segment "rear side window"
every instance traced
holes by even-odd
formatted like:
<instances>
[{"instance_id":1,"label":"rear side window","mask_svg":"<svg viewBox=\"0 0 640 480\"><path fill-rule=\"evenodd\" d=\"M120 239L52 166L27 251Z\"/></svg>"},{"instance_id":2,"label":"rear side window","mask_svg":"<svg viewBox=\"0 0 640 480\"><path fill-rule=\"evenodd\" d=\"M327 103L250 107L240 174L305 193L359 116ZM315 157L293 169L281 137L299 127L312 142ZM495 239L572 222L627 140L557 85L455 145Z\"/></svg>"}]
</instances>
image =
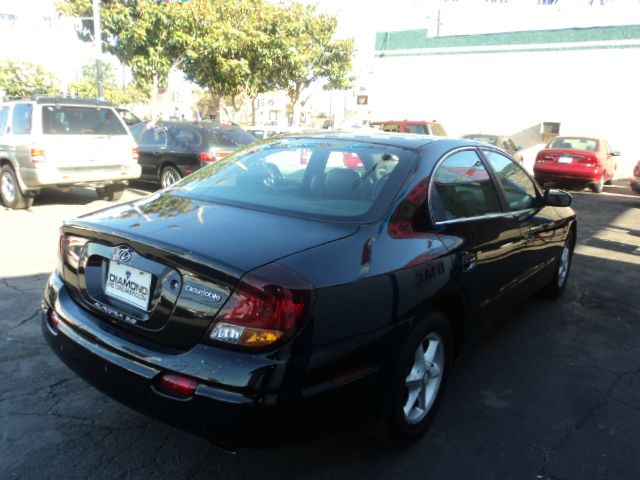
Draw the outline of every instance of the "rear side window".
<instances>
[{"instance_id":1,"label":"rear side window","mask_svg":"<svg viewBox=\"0 0 640 480\"><path fill-rule=\"evenodd\" d=\"M8 118L8 107L4 106L6 107L0 107L0 135L4 135L5 131L6 133L6 129Z\"/></svg>"},{"instance_id":2,"label":"rear side window","mask_svg":"<svg viewBox=\"0 0 640 480\"><path fill-rule=\"evenodd\" d=\"M483 152L488 160L504 190L509 207L513 211L528 209L536 206L537 202L537 191L533 182L518 164L506 156L496 152L487 150Z\"/></svg>"},{"instance_id":3,"label":"rear side window","mask_svg":"<svg viewBox=\"0 0 640 480\"><path fill-rule=\"evenodd\" d=\"M140 145L149 146L165 146L167 142L167 133L165 128L160 127L148 129L144 132L140 141Z\"/></svg>"},{"instance_id":4,"label":"rear side window","mask_svg":"<svg viewBox=\"0 0 640 480\"><path fill-rule=\"evenodd\" d=\"M217 129L209 129L209 140L216 146L236 148L254 143L256 139L253 135L239 128L221 128Z\"/></svg>"},{"instance_id":5,"label":"rear side window","mask_svg":"<svg viewBox=\"0 0 640 480\"><path fill-rule=\"evenodd\" d=\"M77 134L110 135L127 135L127 131L122 122L112 109L108 108L82 107L74 106L44 106L42 114L43 128L43 134L55 134L72 135Z\"/></svg>"},{"instance_id":6,"label":"rear side window","mask_svg":"<svg viewBox=\"0 0 640 480\"><path fill-rule=\"evenodd\" d=\"M186 150L201 149L203 146L204 140L200 132L195 128L180 126L179 126L169 128L168 134L172 145L175 145L177 148Z\"/></svg>"},{"instance_id":7,"label":"rear side window","mask_svg":"<svg viewBox=\"0 0 640 480\"><path fill-rule=\"evenodd\" d=\"M497 191L478 155L473 151L462 151L453 154L444 160L435 172L430 201L435 220L439 222L480 216L501 211Z\"/></svg>"},{"instance_id":8,"label":"rear side window","mask_svg":"<svg viewBox=\"0 0 640 480\"><path fill-rule=\"evenodd\" d=\"M27 104L19 103L14 106L13 112L12 127L12 133L18 135L27 134L31 134L32 118L32 104Z\"/></svg>"}]
</instances>

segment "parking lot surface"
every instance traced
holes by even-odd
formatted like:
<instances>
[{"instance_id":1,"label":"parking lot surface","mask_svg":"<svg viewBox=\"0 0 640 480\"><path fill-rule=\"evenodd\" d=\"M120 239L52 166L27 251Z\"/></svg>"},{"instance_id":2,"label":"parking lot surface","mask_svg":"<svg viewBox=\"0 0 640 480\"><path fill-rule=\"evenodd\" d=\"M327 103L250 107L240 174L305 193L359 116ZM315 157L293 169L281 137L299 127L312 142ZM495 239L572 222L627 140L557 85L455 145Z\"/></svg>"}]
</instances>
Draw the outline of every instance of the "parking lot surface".
<instances>
[{"instance_id":1,"label":"parking lot surface","mask_svg":"<svg viewBox=\"0 0 640 480\"><path fill-rule=\"evenodd\" d=\"M307 441L240 451L235 455L226 454L206 441L147 418L109 399L71 373L44 343L39 324L39 308L44 282L55 266L59 224L63 219L108 206L89 190L78 189L69 193L45 192L28 212L0 209L0 448L0 479L93 478L197 479L214 478L358 478L509 479L640 479L640 463L637 458L640 431L640 196L633 195L622 181L598 195L586 191L574 192L574 206L579 218L578 241L568 288L563 298L554 302L534 298L525 302L487 334L454 367L443 405L429 433L409 449L394 449L351 427ZM124 200L147 194L143 190L129 189Z\"/></svg>"}]
</instances>

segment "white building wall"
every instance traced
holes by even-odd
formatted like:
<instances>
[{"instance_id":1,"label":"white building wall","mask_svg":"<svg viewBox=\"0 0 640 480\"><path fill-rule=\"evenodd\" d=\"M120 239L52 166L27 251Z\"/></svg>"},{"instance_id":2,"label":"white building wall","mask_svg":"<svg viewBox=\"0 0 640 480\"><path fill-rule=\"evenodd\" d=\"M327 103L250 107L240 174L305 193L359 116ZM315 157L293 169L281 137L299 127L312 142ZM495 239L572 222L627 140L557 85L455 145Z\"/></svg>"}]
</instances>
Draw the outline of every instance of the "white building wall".
<instances>
[{"instance_id":1,"label":"white building wall","mask_svg":"<svg viewBox=\"0 0 640 480\"><path fill-rule=\"evenodd\" d=\"M477 132L513 134L542 121L561 122L560 134L593 135L607 138L614 149L624 153L619 176L627 176L633 163L640 158L640 146L636 116L640 109L640 96L638 92L637 69L640 64L640 48L624 48L618 49L439 55L384 57L376 59L370 87L371 119L410 119L437 120L443 123L450 136Z\"/></svg>"}]
</instances>

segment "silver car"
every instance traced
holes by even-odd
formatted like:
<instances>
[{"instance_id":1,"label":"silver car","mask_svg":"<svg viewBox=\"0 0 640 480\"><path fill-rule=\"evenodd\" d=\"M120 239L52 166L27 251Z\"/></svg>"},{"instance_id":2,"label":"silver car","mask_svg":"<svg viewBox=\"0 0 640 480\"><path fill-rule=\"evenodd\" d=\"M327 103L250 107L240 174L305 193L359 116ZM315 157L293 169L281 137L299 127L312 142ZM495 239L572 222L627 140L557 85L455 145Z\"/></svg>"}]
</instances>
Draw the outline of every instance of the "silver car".
<instances>
[{"instance_id":1,"label":"silver car","mask_svg":"<svg viewBox=\"0 0 640 480\"><path fill-rule=\"evenodd\" d=\"M54 98L42 98L35 100L15 101L0 103L0 199L7 208L30 208L34 198L44 186L66 189L76 186L87 186L95 188L100 198L112 201L120 199L128 180L140 177L137 145L127 127L114 109L109 104L89 100Z\"/></svg>"}]
</instances>

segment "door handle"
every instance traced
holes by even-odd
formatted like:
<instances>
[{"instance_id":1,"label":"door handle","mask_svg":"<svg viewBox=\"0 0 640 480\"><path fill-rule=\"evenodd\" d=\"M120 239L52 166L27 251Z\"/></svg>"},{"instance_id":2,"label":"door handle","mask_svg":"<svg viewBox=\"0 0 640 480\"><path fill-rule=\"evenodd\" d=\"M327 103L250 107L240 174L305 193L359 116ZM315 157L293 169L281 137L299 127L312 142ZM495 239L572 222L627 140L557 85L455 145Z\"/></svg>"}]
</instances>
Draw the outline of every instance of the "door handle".
<instances>
[{"instance_id":1,"label":"door handle","mask_svg":"<svg viewBox=\"0 0 640 480\"><path fill-rule=\"evenodd\" d=\"M468 272L474 269L477 265L477 254L474 252L462 252L461 257L461 268L463 273Z\"/></svg>"}]
</instances>

